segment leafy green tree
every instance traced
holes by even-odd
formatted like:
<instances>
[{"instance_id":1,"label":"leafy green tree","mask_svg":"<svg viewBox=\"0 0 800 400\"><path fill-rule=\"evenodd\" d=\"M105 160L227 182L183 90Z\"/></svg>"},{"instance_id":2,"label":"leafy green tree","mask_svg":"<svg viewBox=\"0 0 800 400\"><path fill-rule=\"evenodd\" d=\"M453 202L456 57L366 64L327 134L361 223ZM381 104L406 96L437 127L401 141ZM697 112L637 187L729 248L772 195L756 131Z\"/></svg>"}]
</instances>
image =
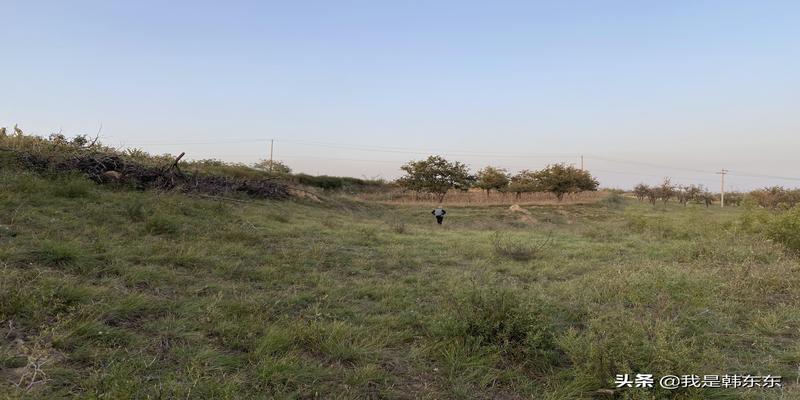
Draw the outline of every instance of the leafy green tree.
<instances>
[{"instance_id":1,"label":"leafy green tree","mask_svg":"<svg viewBox=\"0 0 800 400\"><path fill-rule=\"evenodd\" d=\"M257 163L253 165L253 167L260 170L267 171L273 174L280 175L286 175L291 174L292 171L291 168L284 163L280 161L261 160Z\"/></svg>"},{"instance_id":2,"label":"leafy green tree","mask_svg":"<svg viewBox=\"0 0 800 400\"><path fill-rule=\"evenodd\" d=\"M468 188L471 182L471 178L468 169L466 165L457 161L451 162L440 156L429 156L426 160L411 161L401 167L406 174L396 181L399 185L409 190L412 190L418 193L430 193L436 195L440 203L443 200L447 192L451 189L461 189Z\"/></svg>"},{"instance_id":3,"label":"leafy green tree","mask_svg":"<svg viewBox=\"0 0 800 400\"><path fill-rule=\"evenodd\" d=\"M570 165L560 163L547 166L547 167L534 173L534 177L536 182L536 189L540 191L551 192L555 194L560 202L564 194L585 191L592 191L597 190L599 183L588 171L582 170Z\"/></svg>"},{"instance_id":4,"label":"leafy green tree","mask_svg":"<svg viewBox=\"0 0 800 400\"><path fill-rule=\"evenodd\" d=\"M506 189L507 190L514 193L516 198L521 198L522 193L533 192L537 190L536 180L534 171L527 170L523 170L511 177L508 185Z\"/></svg>"},{"instance_id":5,"label":"leafy green tree","mask_svg":"<svg viewBox=\"0 0 800 400\"><path fill-rule=\"evenodd\" d=\"M505 169L488 166L477 172L475 186L485 190L488 198L491 190L496 190L498 191L508 186L510 180L508 172Z\"/></svg>"}]
</instances>

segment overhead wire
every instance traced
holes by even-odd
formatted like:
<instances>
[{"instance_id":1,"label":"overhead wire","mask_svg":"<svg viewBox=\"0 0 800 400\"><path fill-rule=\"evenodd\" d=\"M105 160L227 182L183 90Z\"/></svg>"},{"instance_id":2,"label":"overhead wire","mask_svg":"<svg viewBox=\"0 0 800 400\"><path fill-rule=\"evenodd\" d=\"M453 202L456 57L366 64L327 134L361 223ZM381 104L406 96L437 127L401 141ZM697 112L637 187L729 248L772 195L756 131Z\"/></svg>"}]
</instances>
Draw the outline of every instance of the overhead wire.
<instances>
[{"instance_id":1,"label":"overhead wire","mask_svg":"<svg viewBox=\"0 0 800 400\"><path fill-rule=\"evenodd\" d=\"M292 139L229 139L225 140L152 142L129 142L121 141L123 145L150 146L208 145L256 143L268 143L272 141L318 147L343 149L367 152L405 154L426 154L437 153L454 156L490 158L504 158L527 159L533 158L546 159L565 159L572 158L576 159L582 155L581 153L533 153L511 152L481 152L458 150L436 149L416 149L405 147L371 146ZM673 166L641 161L607 157L591 153L583 155L586 160L594 160L616 164L629 165L675 171L682 171L705 174L716 174L717 171L679 166ZM795 181L800 181L800 177L790 177L755 173L735 170L730 170L728 175L740 177ZM353 158L333 158L310 156L294 156L284 156L284 157L326 159L338 161L376 162L387 163L402 163L402 161L378 160L372 160ZM594 171L608 173L638 175L647 175L638 172L625 173L616 171L593 169Z\"/></svg>"}]
</instances>

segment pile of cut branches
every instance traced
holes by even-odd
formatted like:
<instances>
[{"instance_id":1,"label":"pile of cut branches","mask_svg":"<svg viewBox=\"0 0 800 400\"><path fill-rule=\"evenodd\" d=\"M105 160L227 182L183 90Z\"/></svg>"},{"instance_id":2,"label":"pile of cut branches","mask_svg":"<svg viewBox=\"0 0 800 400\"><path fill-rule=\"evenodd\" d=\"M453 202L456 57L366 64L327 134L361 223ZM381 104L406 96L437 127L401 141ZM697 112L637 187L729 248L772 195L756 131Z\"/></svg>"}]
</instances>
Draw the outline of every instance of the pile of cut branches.
<instances>
[{"instance_id":1,"label":"pile of cut branches","mask_svg":"<svg viewBox=\"0 0 800 400\"><path fill-rule=\"evenodd\" d=\"M46 157L23 151L14 151L21 164L26 168L42 172L48 171L68 173L79 172L94 182L104 184L113 183L129 185L139 189L175 190L190 193L200 193L218 196L237 194L244 194L254 198L285 199L290 197L289 189L286 185L271 179L244 179L225 176L209 175L197 173L184 173L178 166L183 153L167 166L152 166L143 164L118 155L99 152L77 152L65 158Z\"/></svg>"}]
</instances>

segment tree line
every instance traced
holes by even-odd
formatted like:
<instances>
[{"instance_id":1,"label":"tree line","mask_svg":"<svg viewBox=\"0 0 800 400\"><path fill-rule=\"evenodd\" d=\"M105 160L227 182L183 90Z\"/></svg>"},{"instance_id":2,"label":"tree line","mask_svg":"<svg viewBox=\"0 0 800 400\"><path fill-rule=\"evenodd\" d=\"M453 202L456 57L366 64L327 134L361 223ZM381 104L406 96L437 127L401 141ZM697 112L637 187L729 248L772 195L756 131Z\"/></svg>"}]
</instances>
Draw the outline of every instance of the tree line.
<instances>
[{"instance_id":1,"label":"tree line","mask_svg":"<svg viewBox=\"0 0 800 400\"><path fill-rule=\"evenodd\" d=\"M403 188L418 193L434 194L441 203L449 190L453 189L468 190L475 187L484 190L489 197L492 191L513 193L519 198L525 192L549 192L554 194L560 202L566 193L597 190L599 183L589 172L563 163L549 165L541 170L524 170L512 175L506 169L490 166L485 167L473 174L465 164L457 161L449 161L440 156L429 156L427 159L409 162L401 167L405 174L395 182Z\"/></svg>"},{"instance_id":2,"label":"tree line","mask_svg":"<svg viewBox=\"0 0 800 400\"><path fill-rule=\"evenodd\" d=\"M717 199L718 195L709 191L702 185L681 185L673 184L670 178L665 178L660 185L651 186L641 183L634 187L633 193L640 202L646 200L654 205L660 200L665 204L671 199L675 199L681 204L685 206L690 202L702 204L708 207L714 203ZM741 193L735 192L725 193L725 203L728 205L740 205L744 197Z\"/></svg>"}]
</instances>

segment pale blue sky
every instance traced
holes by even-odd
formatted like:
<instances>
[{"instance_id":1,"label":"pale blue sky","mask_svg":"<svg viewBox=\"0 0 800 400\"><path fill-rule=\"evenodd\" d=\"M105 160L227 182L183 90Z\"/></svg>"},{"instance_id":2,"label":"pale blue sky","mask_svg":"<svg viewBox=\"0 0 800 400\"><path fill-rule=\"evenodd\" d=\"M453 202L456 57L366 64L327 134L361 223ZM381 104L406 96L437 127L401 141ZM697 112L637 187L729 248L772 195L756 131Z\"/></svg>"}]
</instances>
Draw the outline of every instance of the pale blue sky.
<instances>
[{"instance_id":1,"label":"pale blue sky","mask_svg":"<svg viewBox=\"0 0 800 400\"><path fill-rule=\"evenodd\" d=\"M476 169L490 163L515 171L559 161L576 162L579 153L604 186L628 187L640 181L653 183L667 175L680 182L719 186L715 170L728 167L730 187L744 189L771 184L800 186L797 152L800 144L800 1L680 1L426 2L336 1L228 2L129 1L0 1L0 89L0 126L19 124L27 131L44 135L63 129L67 133L94 133L102 120L105 142L161 153L186 151L189 157L251 162L268 155L268 139L276 138L275 156L301 172L396 178L401 162L435 152L466 162ZM742 173L799 178L786 180L745 177Z\"/></svg>"}]
</instances>

